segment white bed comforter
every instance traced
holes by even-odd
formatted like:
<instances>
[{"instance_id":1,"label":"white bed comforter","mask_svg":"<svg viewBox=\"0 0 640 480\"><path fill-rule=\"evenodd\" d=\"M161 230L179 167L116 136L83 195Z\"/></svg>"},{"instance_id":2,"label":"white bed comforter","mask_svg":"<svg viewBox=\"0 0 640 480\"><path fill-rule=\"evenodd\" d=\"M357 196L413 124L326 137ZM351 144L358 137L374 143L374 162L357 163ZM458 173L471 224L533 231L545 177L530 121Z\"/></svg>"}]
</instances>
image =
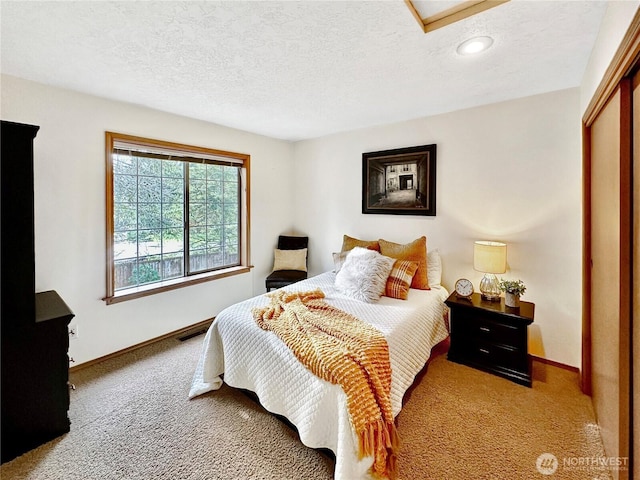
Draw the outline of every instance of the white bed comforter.
<instances>
[{"instance_id":1,"label":"white bed comforter","mask_svg":"<svg viewBox=\"0 0 640 480\"><path fill-rule=\"evenodd\" d=\"M349 419L345 394L339 385L333 385L315 376L300 363L284 343L272 333L259 329L251 313L252 308L265 306L270 302L266 295L261 295L226 308L216 318L206 335L201 356L193 378L189 399L222 386L221 373L229 386L246 389L256 393L262 405L270 412L283 415L297 427L302 443L313 448L329 448L336 454L335 479L340 480L368 479L367 471L372 464L372 456L358 461L357 444ZM406 301L383 297L375 304L366 303L341 295L334 285L335 273L328 272L285 288L294 291L302 291L320 288L325 294L325 300L332 305L372 324L383 333L389 345L392 372L391 399L394 417L401 411L403 396L427 361L432 347L447 337L448 332L443 319L444 301L447 297L447 291L441 287L428 291L412 289Z\"/></svg>"}]
</instances>

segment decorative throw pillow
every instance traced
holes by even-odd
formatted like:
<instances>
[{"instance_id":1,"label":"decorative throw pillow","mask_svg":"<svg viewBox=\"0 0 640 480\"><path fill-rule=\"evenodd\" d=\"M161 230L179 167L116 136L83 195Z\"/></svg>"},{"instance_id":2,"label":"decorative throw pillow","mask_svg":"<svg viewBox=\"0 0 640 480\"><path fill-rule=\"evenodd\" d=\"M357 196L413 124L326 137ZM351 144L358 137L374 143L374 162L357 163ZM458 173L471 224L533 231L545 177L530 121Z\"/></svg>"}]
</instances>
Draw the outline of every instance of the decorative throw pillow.
<instances>
[{"instance_id":1,"label":"decorative throw pillow","mask_svg":"<svg viewBox=\"0 0 640 480\"><path fill-rule=\"evenodd\" d=\"M381 254L393 258L400 260L407 260L417 262L419 266L414 276L411 284L411 288L426 290L430 289L427 274L427 258L426 237L423 236L410 243L406 244L399 244L380 239L379 241Z\"/></svg>"},{"instance_id":2,"label":"decorative throw pillow","mask_svg":"<svg viewBox=\"0 0 640 480\"><path fill-rule=\"evenodd\" d=\"M348 254L342 267L336 276L335 285L341 293L352 298L369 303L376 302L382 295L385 291L387 279L395 262L393 259L381 255L375 251L360 247L355 247Z\"/></svg>"},{"instance_id":3,"label":"decorative throw pillow","mask_svg":"<svg viewBox=\"0 0 640 480\"><path fill-rule=\"evenodd\" d=\"M385 296L405 300L407 299L412 280L415 273L419 266L417 262L401 260L396 260L387 280L385 292Z\"/></svg>"},{"instance_id":4,"label":"decorative throw pillow","mask_svg":"<svg viewBox=\"0 0 640 480\"><path fill-rule=\"evenodd\" d=\"M441 286L442 264L438 248L433 250L430 250L427 254L427 272L428 282L430 287Z\"/></svg>"},{"instance_id":5,"label":"decorative throw pillow","mask_svg":"<svg viewBox=\"0 0 640 480\"><path fill-rule=\"evenodd\" d=\"M339 272L343 265L349 252L350 251L345 251L347 252L336 252L332 253L334 264L334 272L337 273Z\"/></svg>"},{"instance_id":6,"label":"decorative throw pillow","mask_svg":"<svg viewBox=\"0 0 640 480\"><path fill-rule=\"evenodd\" d=\"M356 247L361 247L366 248L371 250L380 251L380 247L378 241L370 241L362 240L351 237L344 235L343 237L342 252L349 251Z\"/></svg>"},{"instance_id":7,"label":"decorative throw pillow","mask_svg":"<svg viewBox=\"0 0 640 480\"><path fill-rule=\"evenodd\" d=\"M275 249L274 256L274 264L273 271L286 270L297 270L307 272L307 266L306 262L307 256L307 248L302 249L288 250L283 250Z\"/></svg>"}]
</instances>

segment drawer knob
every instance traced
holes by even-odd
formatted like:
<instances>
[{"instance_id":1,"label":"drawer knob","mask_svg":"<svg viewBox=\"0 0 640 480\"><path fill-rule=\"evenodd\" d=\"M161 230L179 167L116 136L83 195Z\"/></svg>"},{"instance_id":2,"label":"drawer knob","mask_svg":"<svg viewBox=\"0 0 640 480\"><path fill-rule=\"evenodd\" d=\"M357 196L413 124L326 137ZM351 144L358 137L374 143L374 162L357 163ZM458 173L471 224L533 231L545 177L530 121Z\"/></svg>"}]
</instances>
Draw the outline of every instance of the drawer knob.
<instances>
[{"instance_id":1,"label":"drawer knob","mask_svg":"<svg viewBox=\"0 0 640 480\"><path fill-rule=\"evenodd\" d=\"M491 331L490 328L482 326L481 325L480 330L484 332L489 332Z\"/></svg>"},{"instance_id":2,"label":"drawer knob","mask_svg":"<svg viewBox=\"0 0 640 480\"><path fill-rule=\"evenodd\" d=\"M479 348L479 350L481 353L488 354L490 353L489 350L483 348Z\"/></svg>"}]
</instances>

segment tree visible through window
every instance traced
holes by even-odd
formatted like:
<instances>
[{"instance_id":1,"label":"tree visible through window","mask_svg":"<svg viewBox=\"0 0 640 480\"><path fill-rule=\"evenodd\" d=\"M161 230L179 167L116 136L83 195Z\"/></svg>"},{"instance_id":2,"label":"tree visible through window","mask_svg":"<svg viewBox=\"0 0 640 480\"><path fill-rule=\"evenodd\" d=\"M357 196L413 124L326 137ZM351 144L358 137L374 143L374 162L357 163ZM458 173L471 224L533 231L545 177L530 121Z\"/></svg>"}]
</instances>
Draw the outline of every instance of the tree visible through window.
<instances>
[{"instance_id":1,"label":"tree visible through window","mask_svg":"<svg viewBox=\"0 0 640 480\"><path fill-rule=\"evenodd\" d=\"M108 298L120 291L235 267L242 265L243 240L243 174L248 166L248 156L108 133L108 182L112 192L108 196L109 252Z\"/></svg>"}]
</instances>

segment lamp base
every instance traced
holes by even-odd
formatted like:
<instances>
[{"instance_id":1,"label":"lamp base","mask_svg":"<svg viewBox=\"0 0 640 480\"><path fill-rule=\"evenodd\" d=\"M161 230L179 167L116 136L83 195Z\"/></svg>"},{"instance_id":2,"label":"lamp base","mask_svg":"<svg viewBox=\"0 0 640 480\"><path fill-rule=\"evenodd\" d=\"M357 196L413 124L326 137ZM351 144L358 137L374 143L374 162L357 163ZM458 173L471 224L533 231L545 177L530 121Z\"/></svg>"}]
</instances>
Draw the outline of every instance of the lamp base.
<instances>
[{"instance_id":1,"label":"lamp base","mask_svg":"<svg viewBox=\"0 0 640 480\"><path fill-rule=\"evenodd\" d=\"M492 302L499 302L500 300L500 295L491 295L481 294L482 301L483 300L484 300Z\"/></svg>"},{"instance_id":2,"label":"lamp base","mask_svg":"<svg viewBox=\"0 0 640 480\"><path fill-rule=\"evenodd\" d=\"M500 301L500 291L499 284L498 280L496 276L492 274L485 274L480 283L480 288L482 299L493 302Z\"/></svg>"}]
</instances>

